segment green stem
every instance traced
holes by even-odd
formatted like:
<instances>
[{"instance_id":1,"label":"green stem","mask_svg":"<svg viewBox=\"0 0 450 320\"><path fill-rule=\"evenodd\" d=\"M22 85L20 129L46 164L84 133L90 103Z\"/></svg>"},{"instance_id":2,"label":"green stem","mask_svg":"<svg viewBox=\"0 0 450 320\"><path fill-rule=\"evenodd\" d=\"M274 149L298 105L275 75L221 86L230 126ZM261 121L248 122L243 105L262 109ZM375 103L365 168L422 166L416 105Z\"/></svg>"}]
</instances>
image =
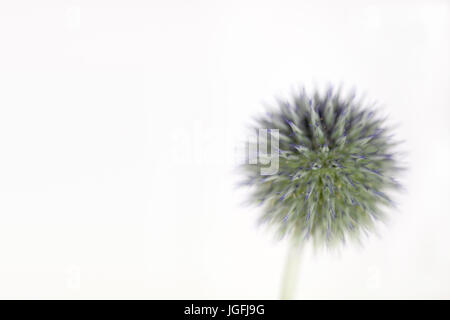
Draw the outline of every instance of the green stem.
<instances>
[{"instance_id":1,"label":"green stem","mask_svg":"<svg viewBox=\"0 0 450 320\"><path fill-rule=\"evenodd\" d=\"M303 244L299 245L290 244L288 251L284 272L283 277L281 291L281 299L286 300L292 300L295 293L299 270L300 266L300 262L301 254L303 250Z\"/></svg>"}]
</instances>

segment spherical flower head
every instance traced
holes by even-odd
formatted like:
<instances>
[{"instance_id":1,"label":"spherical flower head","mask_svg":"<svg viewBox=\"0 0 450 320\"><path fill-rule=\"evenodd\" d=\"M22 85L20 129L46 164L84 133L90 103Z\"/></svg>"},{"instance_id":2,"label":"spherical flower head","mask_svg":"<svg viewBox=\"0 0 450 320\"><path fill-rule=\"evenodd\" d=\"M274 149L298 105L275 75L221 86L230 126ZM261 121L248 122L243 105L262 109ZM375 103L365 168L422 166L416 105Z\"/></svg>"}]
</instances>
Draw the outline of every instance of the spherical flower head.
<instances>
[{"instance_id":1,"label":"spherical flower head","mask_svg":"<svg viewBox=\"0 0 450 320\"><path fill-rule=\"evenodd\" d=\"M261 221L276 227L281 238L287 236L298 242L311 238L315 246L343 244L349 238L359 240L362 235L374 230L375 221L384 219L383 209L393 204L387 190L400 188L393 175L400 169L395 151L396 142L392 140L392 136L383 119L378 116L376 111L355 100L354 94L344 98L340 92L329 88L323 95L317 91L310 97L304 90L294 96L292 102L280 102L277 108L256 119L256 124L252 129L260 132L269 133L262 148L261 140L249 146L249 150L258 150L258 161L251 161L244 165L245 183L253 187L251 202L263 206ZM265 154L260 150L266 147L272 161L277 161L278 169L268 174L262 174L267 166L268 161L261 161Z\"/></svg>"}]
</instances>

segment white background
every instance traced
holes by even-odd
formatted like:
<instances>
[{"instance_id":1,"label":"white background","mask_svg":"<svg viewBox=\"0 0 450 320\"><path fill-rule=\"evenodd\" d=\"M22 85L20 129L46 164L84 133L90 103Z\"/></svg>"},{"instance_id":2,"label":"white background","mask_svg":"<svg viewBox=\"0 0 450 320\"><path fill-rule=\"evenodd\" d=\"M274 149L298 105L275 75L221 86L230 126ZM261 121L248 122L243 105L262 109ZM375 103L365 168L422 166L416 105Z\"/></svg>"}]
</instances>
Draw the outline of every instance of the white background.
<instances>
[{"instance_id":1,"label":"white background","mask_svg":"<svg viewBox=\"0 0 450 320\"><path fill-rule=\"evenodd\" d=\"M410 170L404 177L406 193L399 197L399 209L391 214L390 223L361 247L349 246L340 252L305 253L296 298L450 298L450 168L450 3L446 1L297 1L293 0L169 1L28 1L1 1L0 6L0 298L248 298L277 299L287 243L274 241L273 235L255 226L259 211L241 206L248 193L235 187L243 128L251 116L263 110L262 102L272 102L274 96L286 96L301 83L310 88L339 82L381 102L405 145Z\"/></svg>"}]
</instances>

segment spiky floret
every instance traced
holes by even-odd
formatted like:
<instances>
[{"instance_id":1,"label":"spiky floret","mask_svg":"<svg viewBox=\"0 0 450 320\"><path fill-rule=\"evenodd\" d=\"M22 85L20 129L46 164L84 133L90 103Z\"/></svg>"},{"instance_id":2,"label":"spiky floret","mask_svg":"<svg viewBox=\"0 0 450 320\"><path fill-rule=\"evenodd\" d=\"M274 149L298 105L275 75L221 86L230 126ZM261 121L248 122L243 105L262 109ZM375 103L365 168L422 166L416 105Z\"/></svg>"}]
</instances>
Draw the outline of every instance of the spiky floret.
<instances>
[{"instance_id":1,"label":"spiky floret","mask_svg":"<svg viewBox=\"0 0 450 320\"><path fill-rule=\"evenodd\" d=\"M311 237L316 246L344 243L347 238L360 239L361 234L374 230L375 221L384 219L383 205L389 206L393 203L385 191L400 187L393 175L400 169L394 151L396 143L392 138L384 120L377 115L376 111L355 100L354 94L344 98L340 92L329 88L323 95L317 91L311 96L303 91L295 95L291 102L279 102L278 108L256 119L256 124L252 129L279 129L279 169L274 175L261 175L261 170L265 165L260 163L244 165L246 179L244 183L253 186L254 192L250 202L264 205L263 214L260 220L276 227L280 236L289 236L297 242Z\"/></svg>"}]
</instances>

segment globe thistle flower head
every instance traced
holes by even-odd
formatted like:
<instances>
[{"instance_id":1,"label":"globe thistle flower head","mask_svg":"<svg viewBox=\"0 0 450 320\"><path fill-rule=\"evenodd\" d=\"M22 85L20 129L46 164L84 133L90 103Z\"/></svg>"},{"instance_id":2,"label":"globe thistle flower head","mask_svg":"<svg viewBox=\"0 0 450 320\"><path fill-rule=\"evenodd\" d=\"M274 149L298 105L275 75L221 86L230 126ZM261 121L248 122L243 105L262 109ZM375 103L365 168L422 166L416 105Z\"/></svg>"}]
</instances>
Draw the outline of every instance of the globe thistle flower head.
<instances>
[{"instance_id":1,"label":"globe thistle flower head","mask_svg":"<svg viewBox=\"0 0 450 320\"><path fill-rule=\"evenodd\" d=\"M395 148L396 144L384 119L379 116L376 111L355 100L354 94L344 98L340 92L330 88L323 94L316 91L310 96L304 90L294 96L291 102L279 102L277 108L257 118L252 130L268 129L267 147L278 160L278 170L268 175L260 174L268 163L261 161L244 164L245 184L252 186L253 192L250 202L264 207L261 221L275 227L280 237L290 237L295 241L301 242L311 238L316 248L323 245L330 246L345 243L346 239L360 239L362 235L374 230L376 220L384 220L384 207L393 205L388 189L398 189L399 185L394 176L400 168L396 157ZM257 141L258 145L249 144L249 149L256 150L261 148L261 141ZM259 150L258 155L260 160L262 155Z\"/></svg>"}]
</instances>

